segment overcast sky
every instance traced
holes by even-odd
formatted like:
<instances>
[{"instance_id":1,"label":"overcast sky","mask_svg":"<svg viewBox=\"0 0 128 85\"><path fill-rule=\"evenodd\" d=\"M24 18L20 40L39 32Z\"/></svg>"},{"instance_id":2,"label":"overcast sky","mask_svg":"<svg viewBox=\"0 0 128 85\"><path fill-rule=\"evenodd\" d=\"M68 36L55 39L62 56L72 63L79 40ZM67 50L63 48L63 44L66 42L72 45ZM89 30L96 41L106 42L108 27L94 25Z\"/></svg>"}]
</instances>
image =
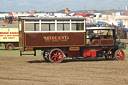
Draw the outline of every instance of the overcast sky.
<instances>
[{"instance_id":1,"label":"overcast sky","mask_svg":"<svg viewBox=\"0 0 128 85\"><path fill-rule=\"evenodd\" d=\"M91 10L97 9L95 10L100 9L98 10L102 9L100 10L107 9L125 9L126 5L128 5L128 0L0 0L0 11L27 11L32 10L43 11L43 10L45 11L49 11L57 9L57 10L64 9L65 9L66 6L68 6L70 10L84 10L86 8L88 10L92 9Z\"/></svg>"}]
</instances>

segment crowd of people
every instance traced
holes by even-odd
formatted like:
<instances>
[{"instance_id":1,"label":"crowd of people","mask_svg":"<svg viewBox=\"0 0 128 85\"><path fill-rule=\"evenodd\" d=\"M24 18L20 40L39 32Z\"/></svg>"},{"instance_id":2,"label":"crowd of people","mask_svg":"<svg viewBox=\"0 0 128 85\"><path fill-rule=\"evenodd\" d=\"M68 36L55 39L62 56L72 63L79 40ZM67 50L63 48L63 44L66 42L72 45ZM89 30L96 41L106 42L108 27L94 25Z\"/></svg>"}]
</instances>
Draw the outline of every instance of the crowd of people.
<instances>
[{"instance_id":1,"label":"crowd of people","mask_svg":"<svg viewBox=\"0 0 128 85\"><path fill-rule=\"evenodd\" d=\"M14 19L12 16L9 16L8 18L7 16L3 22L7 24L12 24L12 23Z\"/></svg>"}]
</instances>

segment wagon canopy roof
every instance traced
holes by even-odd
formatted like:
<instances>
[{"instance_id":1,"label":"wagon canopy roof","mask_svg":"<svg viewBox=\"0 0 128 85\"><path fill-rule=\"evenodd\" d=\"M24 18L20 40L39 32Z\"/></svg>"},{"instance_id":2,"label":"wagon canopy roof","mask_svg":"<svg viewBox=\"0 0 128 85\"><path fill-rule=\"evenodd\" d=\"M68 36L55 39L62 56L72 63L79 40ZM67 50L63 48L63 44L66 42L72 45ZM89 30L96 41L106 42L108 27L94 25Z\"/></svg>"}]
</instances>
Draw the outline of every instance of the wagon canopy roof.
<instances>
[{"instance_id":1,"label":"wagon canopy roof","mask_svg":"<svg viewBox=\"0 0 128 85\"><path fill-rule=\"evenodd\" d=\"M19 19L26 20L77 20L75 21L79 20L77 21L81 20L85 20L87 18L81 17L22 17Z\"/></svg>"},{"instance_id":2,"label":"wagon canopy roof","mask_svg":"<svg viewBox=\"0 0 128 85\"><path fill-rule=\"evenodd\" d=\"M114 29L116 28L108 27L86 27L86 30L105 30Z\"/></svg>"}]
</instances>

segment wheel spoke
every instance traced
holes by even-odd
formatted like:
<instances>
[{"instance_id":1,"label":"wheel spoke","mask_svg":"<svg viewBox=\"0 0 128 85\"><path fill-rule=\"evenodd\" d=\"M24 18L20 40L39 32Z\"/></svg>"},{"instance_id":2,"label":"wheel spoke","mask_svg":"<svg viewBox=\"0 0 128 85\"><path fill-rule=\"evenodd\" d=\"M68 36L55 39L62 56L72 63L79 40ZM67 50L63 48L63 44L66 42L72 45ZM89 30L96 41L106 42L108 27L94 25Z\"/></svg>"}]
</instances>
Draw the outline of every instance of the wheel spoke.
<instances>
[{"instance_id":1,"label":"wheel spoke","mask_svg":"<svg viewBox=\"0 0 128 85\"><path fill-rule=\"evenodd\" d=\"M56 61L56 57L52 60L55 61Z\"/></svg>"},{"instance_id":2,"label":"wheel spoke","mask_svg":"<svg viewBox=\"0 0 128 85\"><path fill-rule=\"evenodd\" d=\"M121 55L123 55L123 52L121 52Z\"/></svg>"},{"instance_id":3,"label":"wheel spoke","mask_svg":"<svg viewBox=\"0 0 128 85\"><path fill-rule=\"evenodd\" d=\"M117 56L118 60L120 57L121 56Z\"/></svg>"},{"instance_id":4,"label":"wheel spoke","mask_svg":"<svg viewBox=\"0 0 128 85\"><path fill-rule=\"evenodd\" d=\"M57 56L51 56L51 58L53 61L56 57Z\"/></svg>"},{"instance_id":5,"label":"wheel spoke","mask_svg":"<svg viewBox=\"0 0 128 85\"><path fill-rule=\"evenodd\" d=\"M120 55L120 51L116 54Z\"/></svg>"},{"instance_id":6,"label":"wheel spoke","mask_svg":"<svg viewBox=\"0 0 128 85\"><path fill-rule=\"evenodd\" d=\"M118 56L121 54L117 53Z\"/></svg>"},{"instance_id":7,"label":"wheel spoke","mask_svg":"<svg viewBox=\"0 0 128 85\"><path fill-rule=\"evenodd\" d=\"M58 55L59 51L57 50L55 54Z\"/></svg>"},{"instance_id":8,"label":"wheel spoke","mask_svg":"<svg viewBox=\"0 0 128 85\"><path fill-rule=\"evenodd\" d=\"M57 56L58 57L62 55L58 53Z\"/></svg>"}]
</instances>

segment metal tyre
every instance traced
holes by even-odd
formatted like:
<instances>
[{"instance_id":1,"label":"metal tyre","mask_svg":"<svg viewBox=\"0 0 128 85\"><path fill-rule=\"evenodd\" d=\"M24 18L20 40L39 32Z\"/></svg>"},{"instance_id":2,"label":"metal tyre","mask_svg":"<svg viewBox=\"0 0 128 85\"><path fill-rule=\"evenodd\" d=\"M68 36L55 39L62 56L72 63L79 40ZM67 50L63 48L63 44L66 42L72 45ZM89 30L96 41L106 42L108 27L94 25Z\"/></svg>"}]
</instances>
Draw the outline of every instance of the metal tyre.
<instances>
[{"instance_id":1,"label":"metal tyre","mask_svg":"<svg viewBox=\"0 0 128 85\"><path fill-rule=\"evenodd\" d=\"M124 60L125 56L125 53L120 49L118 50L116 50L115 54L114 54L116 59L119 60Z\"/></svg>"},{"instance_id":2,"label":"metal tyre","mask_svg":"<svg viewBox=\"0 0 128 85\"><path fill-rule=\"evenodd\" d=\"M61 63L62 62L64 58L64 54L63 54L62 50L61 50L57 48L53 49L50 51L49 57L49 61L53 63Z\"/></svg>"}]
</instances>

